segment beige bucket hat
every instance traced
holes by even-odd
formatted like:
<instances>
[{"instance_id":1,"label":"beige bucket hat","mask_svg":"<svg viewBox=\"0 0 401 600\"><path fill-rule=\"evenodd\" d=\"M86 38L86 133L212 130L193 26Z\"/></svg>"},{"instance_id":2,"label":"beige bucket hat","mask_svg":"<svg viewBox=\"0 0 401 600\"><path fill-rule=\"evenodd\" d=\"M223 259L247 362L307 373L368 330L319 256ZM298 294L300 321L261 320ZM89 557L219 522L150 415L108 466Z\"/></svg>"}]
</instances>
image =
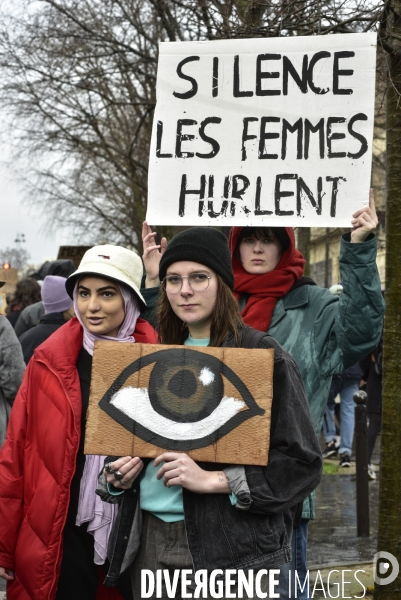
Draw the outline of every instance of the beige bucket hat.
<instances>
[{"instance_id":1,"label":"beige bucket hat","mask_svg":"<svg viewBox=\"0 0 401 600\"><path fill-rule=\"evenodd\" d=\"M84 255L77 270L69 276L66 282L66 290L70 297L73 298L73 290L78 279L84 275L98 275L110 278L123 283L133 290L146 307L146 303L140 292L141 282L143 275L143 266L141 258L134 252L123 247L111 245L98 245L88 250Z\"/></svg>"}]
</instances>

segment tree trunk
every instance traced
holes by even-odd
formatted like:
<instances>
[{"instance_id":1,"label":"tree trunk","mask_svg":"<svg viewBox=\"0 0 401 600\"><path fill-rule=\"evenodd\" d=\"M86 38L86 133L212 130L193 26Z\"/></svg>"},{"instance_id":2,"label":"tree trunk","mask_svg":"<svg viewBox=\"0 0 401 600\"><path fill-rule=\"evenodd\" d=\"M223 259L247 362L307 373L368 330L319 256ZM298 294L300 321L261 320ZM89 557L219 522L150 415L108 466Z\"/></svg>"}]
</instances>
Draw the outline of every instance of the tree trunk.
<instances>
[{"instance_id":1,"label":"tree trunk","mask_svg":"<svg viewBox=\"0 0 401 600\"><path fill-rule=\"evenodd\" d=\"M392 0L387 6L386 38L390 41L394 50L388 56L389 84L387 98L387 172L386 257L386 311L384 335L383 412L381 458L378 551L392 553L401 563L401 408L400 404L401 386L401 371L400 367L401 349L401 169L401 63L399 50L401 37L401 0ZM394 600L401 599L401 572L391 584L383 585L375 584L374 600ZM377 573L378 577L384 578L392 573L391 567L383 574ZM382 559L382 563L391 562Z\"/></svg>"}]
</instances>

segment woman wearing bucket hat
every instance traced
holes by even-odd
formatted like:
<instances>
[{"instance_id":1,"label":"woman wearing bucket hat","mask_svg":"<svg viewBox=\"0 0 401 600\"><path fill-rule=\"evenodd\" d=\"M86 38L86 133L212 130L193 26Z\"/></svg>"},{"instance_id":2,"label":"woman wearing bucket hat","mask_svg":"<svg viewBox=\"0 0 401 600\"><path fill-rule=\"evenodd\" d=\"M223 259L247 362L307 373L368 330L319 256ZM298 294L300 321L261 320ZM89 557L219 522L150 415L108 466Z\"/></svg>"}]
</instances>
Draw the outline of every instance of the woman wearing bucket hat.
<instances>
[{"instance_id":1,"label":"woman wearing bucket hat","mask_svg":"<svg viewBox=\"0 0 401 600\"><path fill-rule=\"evenodd\" d=\"M148 323L138 318L144 302L139 290L143 270L140 258L133 252L119 246L105 245L95 247L86 252L77 271L66 280L66 289L74 304L76 316L60 328L37 349L30 361L19 393L14 404L7 437L0 456L0 576L7 580L7 600L81 600L95 600L100 566L105 560L108 535L114 519L114 507L105 505L94 493L98 473L101 468L100 457L85 457L83 450L85 419L89 396L93 347L96 340L155 343L156 334Z\"/></svg>"},{"instance_id":2,"label":"woman wearing bucket hat","mask_svg":"<svg viewBox=\"0 0 401 600\"><path fill-rule=\"evenodd\" d=\"M143 461L147 465L140 477L132 471L137 459L128 457L114 460L100 478L104 498L109 501L115 499L115 489L125 489L118 531L114 540L113 559L107 581L113 585L123 567L130 563L134 598L144 597L141 588L141 573L145 568L154 572L162 569L174 572L188 568L191 593L195 588L194 572L231 571L231 575L239 570L251 574L279 566L288 560L293 520L298 506L321 478L321 456L298 369L289 355L269 336L244 326L232 290L234 282L227 240L217 229L196 227L177 234L167 247L160 261L160 277L162 281L157 318L161 343L178 345L274 348L273 402L268 463L265 467L215 464L195 462L184 452L163 452L154 460ZM124 488L109 467L122 473L126 484ZM267 576L263 575L260 588L265 594L268 587ZM123 539L137 540L140 534L140 543L133 547ZM168 597L163 583L162 595L149 597ZM256 589L245 597L258 597ZM138 525L142 521L142 534Z\"/></svg>"}]
</instances>

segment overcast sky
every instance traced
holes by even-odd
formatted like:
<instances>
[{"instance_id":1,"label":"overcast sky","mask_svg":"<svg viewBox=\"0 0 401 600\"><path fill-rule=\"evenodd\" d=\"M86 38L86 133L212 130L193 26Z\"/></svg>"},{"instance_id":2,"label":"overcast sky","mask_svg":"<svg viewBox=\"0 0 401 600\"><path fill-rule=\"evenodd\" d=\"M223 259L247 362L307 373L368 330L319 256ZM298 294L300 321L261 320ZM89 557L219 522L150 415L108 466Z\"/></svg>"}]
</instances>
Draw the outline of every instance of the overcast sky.
<instances>
[{"instance_id":1,"label":"overcast sky","mask_svg":"<svg viewBox=\"0 0 401 600\"><path fill-rule=\"evenodd\" d=\"M40 264L47 260L57 259L59 245L79 244L79 241L73 239L73 235L61 229L45 232L43 226L46 219L33 207L29 207L26 201L23 202L24 193L18 184L16 171L6 164L7 153L3 147L0 151L0 249L15 246L16 233L24 233L26 240L24 246L31 256L29 263Z\"/></svg>"},{"instance_id":2,"label":"overcast sky","mask_svg":"<svg viewBox=\"0 0 401 600\"><path fill-rule=\"evenodd\" d=\"M76 244L80 242L73 241L73 235L60 230L45 233L43 229L44 219L33 207L30 211L26 203L22 203L24 195L23 191L18 184L18 178L16 169L6 165L9 158L9 148L7 144L7 128L5 124L7 113L0 114L0 131L1 135L0 150L0 250L9 247L15 247L15 240L18 233L24 233L26 240L24 246L30 255L30 263L41 265L45 260L53 259L57 257L59 245ZM7 5L7 10L13 10L14 4L10 1Z\"/></svg>"}]
</instances>

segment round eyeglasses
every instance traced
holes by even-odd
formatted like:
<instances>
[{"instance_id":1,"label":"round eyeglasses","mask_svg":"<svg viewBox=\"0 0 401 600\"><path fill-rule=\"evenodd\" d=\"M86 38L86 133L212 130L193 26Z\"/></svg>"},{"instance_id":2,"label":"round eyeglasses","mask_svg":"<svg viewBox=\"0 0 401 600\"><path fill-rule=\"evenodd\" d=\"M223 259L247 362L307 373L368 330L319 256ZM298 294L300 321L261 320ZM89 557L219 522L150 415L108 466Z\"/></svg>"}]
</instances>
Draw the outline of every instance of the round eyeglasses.
<instances>
[{"instance_id":1,"label":"round eyeglasses","mask_svg":"<svg viewBox=\"0 0 401 600\"><path fill-rule=\"evenodd\" d=\"M209 287L209 283L210 279L215 276L210 276L204 273L192 273L188 276L170 275L165 277L163 280L163 285L166 292L173 293L177 293L182 290L183 281L186 277L188 279L188 283L192 291L205 291Z\"/></svg>"}]
</instances>

